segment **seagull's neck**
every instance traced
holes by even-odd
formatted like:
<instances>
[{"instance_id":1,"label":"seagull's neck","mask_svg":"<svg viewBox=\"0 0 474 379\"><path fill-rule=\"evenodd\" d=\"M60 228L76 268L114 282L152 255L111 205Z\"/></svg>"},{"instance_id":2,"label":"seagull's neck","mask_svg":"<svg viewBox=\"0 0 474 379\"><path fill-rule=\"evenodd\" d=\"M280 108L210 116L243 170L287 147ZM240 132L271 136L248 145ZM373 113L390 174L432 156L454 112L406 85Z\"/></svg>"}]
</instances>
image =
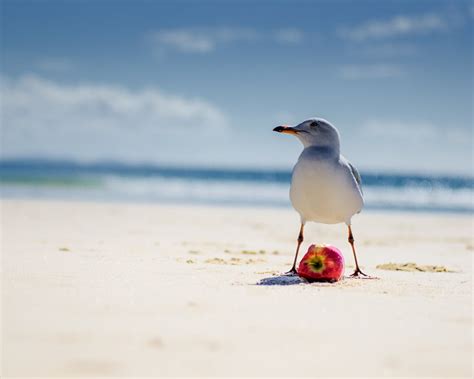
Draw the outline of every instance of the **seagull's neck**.
<instances>
[{"instance_id":1,"label":"seagull's neck","mask_svg":"<svg viewBox=\"0 0 474 379\"><path fill-rule=\"evenodd\" d=\"M335 158L339 158L340 154L340 149L339 142L336 143L338 144L329 145L325 145L311 144L307 146L304 146L303 154L304 153L309 155L313 155L323 157L331 158L331 157Z\"/></svg>"}]
</instances>

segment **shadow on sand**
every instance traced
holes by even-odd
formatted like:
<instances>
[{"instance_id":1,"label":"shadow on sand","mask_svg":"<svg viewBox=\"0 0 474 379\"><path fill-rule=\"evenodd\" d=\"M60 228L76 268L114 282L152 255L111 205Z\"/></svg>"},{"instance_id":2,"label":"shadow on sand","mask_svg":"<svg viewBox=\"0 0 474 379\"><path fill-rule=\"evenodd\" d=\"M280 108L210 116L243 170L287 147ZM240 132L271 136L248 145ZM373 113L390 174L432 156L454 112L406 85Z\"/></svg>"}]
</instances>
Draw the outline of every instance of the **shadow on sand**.
<instances>
[{"instance_id":1,"label":"shadow on sand","mask_svg":"<svg viewBox=\"0 0 474 379\"><path fill-rule=\"evenodd\" d=\"M296 275L286 274L282 275L269 277L261 279L260 281L256 283L257 285L270 286L276 285L279 286L295 285L300 284L304 284L308 282Z\"/></svg>"},{"instance_id":2,"label":"shadow on sand","mask_svg":"<svg viewBox=\"0 0 474 379\"><path fill-rule=\"evenodd\" d=\"M271 286L284 286L291 285L306 284L333 285L337 282L339 284L343 283L348 283L348 280L351 281L375 279L379 279L380 278L368 276L364 277L361 276L357 277L343 277L339 281L331 279L325 280L309 280L302 278L297 275L287 274L280 275L264 278L257 282L256 285Z\"/></svg>"}]
</instances>

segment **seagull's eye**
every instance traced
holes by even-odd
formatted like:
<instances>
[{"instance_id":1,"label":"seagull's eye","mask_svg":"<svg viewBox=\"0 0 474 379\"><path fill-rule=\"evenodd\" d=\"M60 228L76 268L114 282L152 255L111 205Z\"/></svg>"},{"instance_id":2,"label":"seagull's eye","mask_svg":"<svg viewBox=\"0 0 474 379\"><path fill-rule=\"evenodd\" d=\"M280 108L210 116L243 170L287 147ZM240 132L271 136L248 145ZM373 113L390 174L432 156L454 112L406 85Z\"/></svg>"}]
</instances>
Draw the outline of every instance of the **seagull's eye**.
<instances>
[{"instance_id":1,"label":"seagull's eye","mask_svg":"<svg viewBox=\"0 0 474 379\"><path fill-rule=\"evenodd\" d=\"M314 128L318 126L318 122L316 121L314 121L310 123L310 127L313 128Z\"/></svg>"}]
</instances>

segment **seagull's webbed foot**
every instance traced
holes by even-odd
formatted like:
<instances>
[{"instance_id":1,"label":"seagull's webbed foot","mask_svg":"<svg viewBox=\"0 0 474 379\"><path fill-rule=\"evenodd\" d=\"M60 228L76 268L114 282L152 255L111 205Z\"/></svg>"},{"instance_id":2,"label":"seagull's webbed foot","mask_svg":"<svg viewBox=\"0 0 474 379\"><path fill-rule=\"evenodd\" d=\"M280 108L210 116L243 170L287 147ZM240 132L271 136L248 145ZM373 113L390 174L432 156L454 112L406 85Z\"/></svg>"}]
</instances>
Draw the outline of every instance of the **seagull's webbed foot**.
<instances>
[{"instance_id":1,"label":"seagull's webbed foot","mask_svg":"<svg viewBox=\"0 0 474 379\"><path fill-rule=\"evenodd\" d=\"M367 279L377 279L379 278L368 275L363 272L358 268L356 268L354 272L348 277L352 278Z\"/></svg>"},{"instance_id":2,"label":"seagull's webbed foot","mask_svg":"<svg viewBox=\"0 0 474 379\"><path fill-rule=\"evenodd\" d=\"M352 277L359 277L359 275L366 277L368 277L368 275L364 273L358 268L356 268L356 270L349 276Z\"/></svg>"},{"instance_id":3,"label":"seagull's webbed foot","mask_svg":"<svg viewBox=\"0 0 474 379\"><path fill-rule=\"evenodd\" d=\"M285 275L297 275L297 272L295 267L291 267L293 268L287 272L285 272Z\"/></svg>"}]
</instances>

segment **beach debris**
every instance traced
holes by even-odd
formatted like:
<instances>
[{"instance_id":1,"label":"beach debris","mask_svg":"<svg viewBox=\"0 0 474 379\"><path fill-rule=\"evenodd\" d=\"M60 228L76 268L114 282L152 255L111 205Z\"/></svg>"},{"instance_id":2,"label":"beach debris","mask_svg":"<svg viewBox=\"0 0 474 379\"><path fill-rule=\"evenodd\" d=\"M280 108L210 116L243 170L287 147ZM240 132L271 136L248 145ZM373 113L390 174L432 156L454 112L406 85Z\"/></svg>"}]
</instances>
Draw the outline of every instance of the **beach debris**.
<instances>
[{"instance_id":1,"label":"beach debris","mask_svg":"<svg viewBox=\"0 0 474 379\"><path fill-rule=\"evenodd\" d=\"M268 271L260 271L255 273L261 275L267 274L270 274L276 276L279 272L277 271L272 270Z\"/></svg>"},{"instance_id":2,"label":"beach debris","mask_svg":"<svg viewBox=\"0 0 474 379\"><path fill-rule=\"evenodd\" d=\"M241 254L250 255L257 255L257 252L256 251L248 250L243 250L242 249Z\"/></svg>"},{"instance_id":3,"label":"beach debris","mask_svg":"<svg viewBox=\"0 0 474 379\"><path fill-rule=\"evenodd\" d=\"M70 249L66 247L61 247L60 246L59 251L64 252L70 252Z\"/></svg>"},{"instance_id":4,"label":"beach debris","mask_svg":"<svg viewBox=\"0 0 474 379\"><path fill-rule=\"evenodd\" d=\"M264 262L267 260L263 259L251 259L253 258L242 261L246 264L250 264L255 263Z\"/></svg>"},{"instance_id":5,"label":"beach debris","mask_svg":"<svg viewBox=\"0 0 474 379\"><path fill-rule=\"evenodd\" d=\"M186 263L190 264L194 264L195 262L195 261L191 259L187 259L189 260L186 260Z\"/></svg>"},{"instance_id":6,"label":"beach debris","mask_svg":"<svg viewBox=\"0 0 474 379\"><path fill-rule=\"evenodd\" d=\"M206 263L215 264L226 264L226 263L225 259L219 258L210 258L212 259L208 259L204 262Z\"/></svg>"},{"instance_id":7,"label":"beach debris","mask_svg":"<svg viewBox=\"0 0 474 379\"><path fill-rule=\"evenodd\" d=\"M336 282L342 278L344 273L344 259L342 253L336 247L328 245L311 245L299 265L297 272L299 276L304 278L311 282L316 281Z\"/></svg>"},{"instance_id":8,"label":"beach debris","mask_svg":"<svg viewBox=\"0 0 474 379\"><path fill-rule=\"evenodd\" d=\"M214 257L216 258L211 258L206 260L205 263L212 264L224 264L231 265L250 264L264 262L265 262L265 259L260 259L262 258L256 259L251 259L253 258L247 259L242 259L237 257L233 257L228 260L222 259L223 258Z\"/></svg>"},{"instance_id":9,"label":"beach debris","mask_svg":"<svg viewBox=\"0 0 474 379\"><path fill-rule=\"evenodd\" d=\"M264 255L268 252L263 249L257 250L243 249L239 251L232 251L228 249L226 249L225 248L224 253L229 254L240 254L238 253L245 255Z\"/></svg>"},{"instance_id":10,"label":"beach debris","mask_svg":"<svg viewBox=\"0 0 474 379\"><path fill-rule=\"evenodd\" d=\"M455 272L450 270L443 266L429 265L419 265L412 262L406 263L389 263L381 264L376 266L377 269L397 271L418 272Z\"/></svg>"}]
</instances>

